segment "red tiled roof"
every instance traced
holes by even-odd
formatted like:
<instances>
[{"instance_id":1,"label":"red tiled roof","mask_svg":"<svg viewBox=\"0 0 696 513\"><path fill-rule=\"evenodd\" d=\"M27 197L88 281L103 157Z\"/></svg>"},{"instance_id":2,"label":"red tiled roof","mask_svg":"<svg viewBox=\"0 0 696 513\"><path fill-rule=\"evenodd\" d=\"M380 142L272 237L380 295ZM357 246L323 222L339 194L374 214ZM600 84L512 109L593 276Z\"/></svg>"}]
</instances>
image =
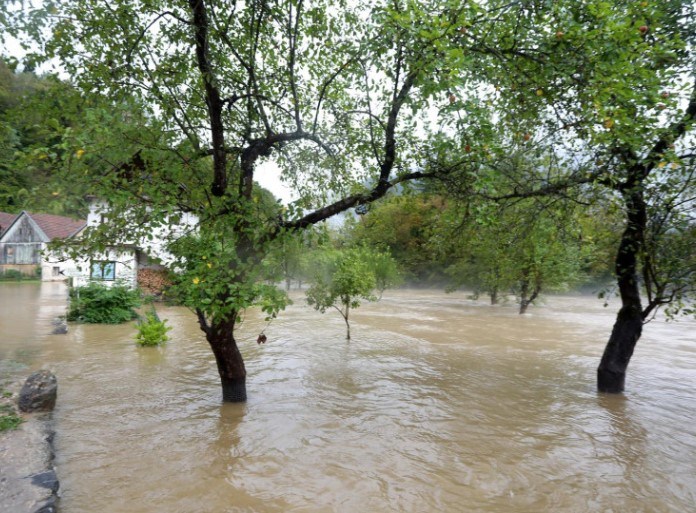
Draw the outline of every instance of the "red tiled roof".
<instances>
[{"instance_id":1,"label":"red tiled roof","mask_svg":"<svg viewBox=\"0 0 696 513\"><path fill-rule=\"evenodd\" d=\"M67 217L48 214L33 214L26 212L43 231L50 240L70 237L83 228L86 224L86 220L77 220ZM0 212L0 235L5 232L20 214L12 214Z\"/></svg>"},{"instance_id":2,"label":"red tiled roof","mask_svg":"<svg viewBox=\"0 0 696 513\"><path fill-rule=\"evenodd\" d=\"M3 212L0 212L0 235L2 235L5 230L13 223L18 214L11 214Z\"/></svg>"},{"instance_id":3,"label":"red tiled roof","mask_svg":"<svg viewBox=\"0 0 696 513\"><path fill-rule=\"evenodd\" d=\"M67 238L73 235L80 230L86 225L86 220L77 220L62 216L47 214L29 214L32 219L36 222L50 240Z\"/></svg>"}]
</instances>

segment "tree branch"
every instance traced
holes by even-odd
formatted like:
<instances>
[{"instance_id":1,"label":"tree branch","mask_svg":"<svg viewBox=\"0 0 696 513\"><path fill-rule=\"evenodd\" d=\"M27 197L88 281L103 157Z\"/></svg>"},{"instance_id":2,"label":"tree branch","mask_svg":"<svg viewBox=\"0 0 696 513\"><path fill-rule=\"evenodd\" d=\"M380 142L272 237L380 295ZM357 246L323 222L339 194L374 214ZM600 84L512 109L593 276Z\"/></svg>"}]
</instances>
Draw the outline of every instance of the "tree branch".
<instances>
[{"instance_id":1,"label":"tree branch","mask_svg":"<svg viewBox=\"0 0 696 513\"><path fill-rule=\"evenodd\" d=\"M386 187L382 181L368 192L348 196L331 204L316 210L294 221L280 223L279 228L287 230L296 230L303 229L327 219L337 214L345 211L358 205L370 203L380 198L386 194L388 190L401 183L418 179L433 178L437 175L431 173L413 172L407 174L401 175L390 181L386 182ZM273 237L278 236L276 232Z\"/></svg>"},{"instance_id":2,"label":"tree branch","mask_svg":"<svg viewBox=\"0 0 696 513\"><path fill-rule=\"evenodd\" d=\"M222 119L223 102L214 81L214 77L209 55L208 38L209 21L204 0L189 0L189 5L193 15L193 25L195 29L195 43L197 64L203 80L205 89L205 98L209 116L213 150L214 176L211 191L213 195L218 196L224 195L227 185L226 158L224 135L224 127Z\"/></svg>"}]
</instances>

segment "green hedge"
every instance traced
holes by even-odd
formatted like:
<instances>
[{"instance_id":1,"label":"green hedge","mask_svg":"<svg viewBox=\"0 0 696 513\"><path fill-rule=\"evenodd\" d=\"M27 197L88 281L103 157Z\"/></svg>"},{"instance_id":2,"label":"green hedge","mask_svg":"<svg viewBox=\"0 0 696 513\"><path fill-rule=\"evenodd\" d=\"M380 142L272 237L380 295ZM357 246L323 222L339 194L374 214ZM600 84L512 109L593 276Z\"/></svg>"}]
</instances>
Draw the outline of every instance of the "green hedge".
<instances>
[{"instance_id":1,"label":"green hedge","mask_svg":"<svg viewBox=\"0 0 696 513\"><path fill-rule=\"evenodd\" d=\"M0 271L0 281L15 281L32 280L36 280L41 278L41 268L37 267L33 275L27 275L18 270L14 269L8 269L4 271Z\"/></svg>"},{"instance_id":2,"label":"green hedge","mask_svg":"<svg viewBox=\"0 0 696 513\"><path fill-rule=\"evenodd\" d=\"M75 287L70 290L70 303L66 320L86 323L105 324L118 324L136 319L138 316L135 310L140 304L140 292L121 285L115 285L108 287L98 283L92 283L83 287Z\"/></svg>"}]
</instances>

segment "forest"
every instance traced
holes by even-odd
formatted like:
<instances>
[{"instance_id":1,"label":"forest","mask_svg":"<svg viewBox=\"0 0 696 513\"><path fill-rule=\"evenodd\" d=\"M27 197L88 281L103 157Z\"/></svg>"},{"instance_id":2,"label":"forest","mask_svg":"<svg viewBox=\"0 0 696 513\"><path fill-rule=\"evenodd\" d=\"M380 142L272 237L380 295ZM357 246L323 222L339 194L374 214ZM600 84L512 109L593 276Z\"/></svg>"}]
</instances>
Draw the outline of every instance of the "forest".
<instances>
[{"instance_id":1,"label":"forest","mask_svg":"<svg viewBox=\"0 0 696 513\"><path fill-rule=\"evenodd\" d=\"M340 310L350 335L349 312L363 301L376 300L385 288L404 285L470 291L473 296L514 303L523 315L542 294L579 289L616 298L617 316L596 374L599 392L622 392L630 358L646 324L660 311L669 317L692 314L696 283L696 150L695 7L690 1L497 1L349 2L252 0L247 2L128 0L113 2L78 0L25 6L18 1L0 20L5 39L21 43L22 57L5 52L0 65L0 212L16 213L23 210L84 217L90 196L109 201L109 221L63 249L78 254L148 237L186 212L201 219L196 233L171 233L173 295L193 310L215 358L225 401L246 401L246 368L234 334L246 309L257 306L272 318L289 302L284 289L307 284L309 302L320 311ZM268 162L280 167L282 183L297 199L283 203L256 182Z\"/></svg>"}]
</instances>

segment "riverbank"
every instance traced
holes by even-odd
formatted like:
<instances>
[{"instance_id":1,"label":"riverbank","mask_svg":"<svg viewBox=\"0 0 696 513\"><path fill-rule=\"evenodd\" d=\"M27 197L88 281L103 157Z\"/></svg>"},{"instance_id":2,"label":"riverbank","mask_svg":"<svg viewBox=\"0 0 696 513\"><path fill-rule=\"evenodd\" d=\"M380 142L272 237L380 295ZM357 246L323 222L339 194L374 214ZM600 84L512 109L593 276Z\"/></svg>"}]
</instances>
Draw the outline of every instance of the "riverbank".
<instances>
[{"instance_id":1,"label":"riverbank","mask_svg":"<svg viewBox=\"0 0 696 513\"><path fill-rule=\"evenodd\" d=\"M53 462L54 458L53 440L54 436L52 412L38 412L36 413L17 413L24 420L17 428L0 432L0 511L16 513L56 513L57 492L59 485ZM0 400L4 406L11 405L16 413L17 397L21 383L13 383L2 388L11 394L4 394Z\"/></svg>"}]
</instances>

